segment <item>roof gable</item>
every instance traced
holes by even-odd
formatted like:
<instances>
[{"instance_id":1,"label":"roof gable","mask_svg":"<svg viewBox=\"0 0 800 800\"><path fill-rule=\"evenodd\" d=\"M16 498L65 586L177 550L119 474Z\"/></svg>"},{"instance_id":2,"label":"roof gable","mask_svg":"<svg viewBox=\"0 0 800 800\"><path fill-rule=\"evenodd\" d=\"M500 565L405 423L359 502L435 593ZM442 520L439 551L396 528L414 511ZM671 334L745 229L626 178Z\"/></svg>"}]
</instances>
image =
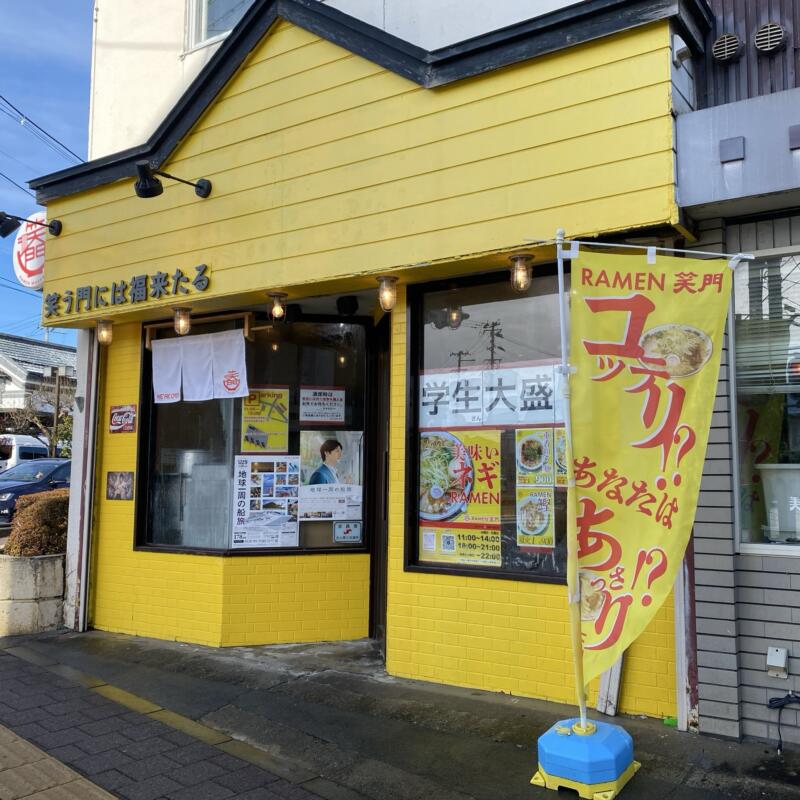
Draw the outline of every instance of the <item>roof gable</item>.
<instances>
[{"instance_id":1,"label":"roof gable","mask_svg":"<svg viewBox=\"0 0 800 800\"><path fill-rule=\"evenodd\" d=\"M42 203L136 175L135 162L146 158L154 169L160 167L189 132L279 18L300 27L427 88L441 86L568 47L662 19L674 18L693 48L700 51L713 18L705 0L590 0L459 43L430 52L315 0L256 0L157 129L144 144L29 181L29 186L37 191L37 201Z\"/></svg>"}]
</instances>

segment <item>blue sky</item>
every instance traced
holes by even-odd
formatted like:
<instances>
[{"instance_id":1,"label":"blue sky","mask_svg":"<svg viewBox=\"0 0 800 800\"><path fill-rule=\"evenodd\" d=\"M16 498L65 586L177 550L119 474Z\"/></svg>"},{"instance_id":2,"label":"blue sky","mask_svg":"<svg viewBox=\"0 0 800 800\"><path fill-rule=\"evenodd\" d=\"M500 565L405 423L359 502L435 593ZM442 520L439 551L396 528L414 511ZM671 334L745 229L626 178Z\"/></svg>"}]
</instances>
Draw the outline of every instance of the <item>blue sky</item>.
<instances>
[{"instance_id":1,"label":"blue sky","mask_svg":"<svg viewBox=\"0 0 800 800\"><path fill-rule=\"evenodd\" d=\"M86 158L90 79L93 0L37 0L33 2L7 0L3 3L2 28L0 35L0 93L35 122L80 156ZM30 179L74 164L54 153L8 116L0 114L0 170L22 186ZM38 326L42 295L25 290L17 283L12 266L11 253L14 235L0 241L0 331L42 339L44 331ZM25 216L39 208L33 198L0 178L0 211ZM74 344L74 333L56 331L50 336L53 342Z\"/></svg>"}]
</instances>

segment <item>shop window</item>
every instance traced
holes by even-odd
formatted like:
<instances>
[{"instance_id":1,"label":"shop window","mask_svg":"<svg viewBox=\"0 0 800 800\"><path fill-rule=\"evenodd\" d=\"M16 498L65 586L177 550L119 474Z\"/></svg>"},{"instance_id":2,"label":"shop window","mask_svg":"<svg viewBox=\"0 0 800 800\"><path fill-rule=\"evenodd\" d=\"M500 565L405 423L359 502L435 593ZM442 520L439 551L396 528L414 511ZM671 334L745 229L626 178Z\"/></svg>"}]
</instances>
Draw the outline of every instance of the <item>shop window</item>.
<instances>
[{"instance_id":1,"label":"shop window","mask_svg":"<svg viewBox=\"0 0 800 800\"><path fill-rule=\"evenodd\" d=\"M199 46L208 41L216 39L229 32L240 20L252 4L254 0L190 0L189 12L190 16L190 47Z\"/></svg>"},{"instance_id":2,"label":"shop window","mask_svg":"<svg viewBox=\"0 0 800 800\"><path fill-rule=\"evenodd\" d=\"M148 547L233 553L306 552L365 549L364 503L367 338L363 323L307 319L278 325L257 322L246 346L248 398L154 404L150 385L146 389L140 488L146 500L139 518L138 545ZM192 335L223 330L226 325L193 325Z\"/></svg>"},{"instance_id":3,"label":"shop window","mask_svg":"<svg viewBox=\"0 0 800 800\"><path fill-rule=\"evenodd\" d=\"M800 255L786 255L760 259L736 269L734 281L735 394L738 440L740 542L745 544L797 546L800 556Z\"/></svg>"},{"instance_id":4,"label":"shop window","mask_svg":"<svg viewBox=\"0 0 800 800\"><path fill-rule=\"evenodd\" d=\"M502 280L461 283L446 287L436 286L410 293L413 343L418 366L412 385L415 420L408 446L412 457L408 547L410 568L542 580L562 580L565 572L566 463L560 376L556 368L561 356L556 276L535 277L529 292L517 295L504 274Z\"/></svg>"}]
</instances>

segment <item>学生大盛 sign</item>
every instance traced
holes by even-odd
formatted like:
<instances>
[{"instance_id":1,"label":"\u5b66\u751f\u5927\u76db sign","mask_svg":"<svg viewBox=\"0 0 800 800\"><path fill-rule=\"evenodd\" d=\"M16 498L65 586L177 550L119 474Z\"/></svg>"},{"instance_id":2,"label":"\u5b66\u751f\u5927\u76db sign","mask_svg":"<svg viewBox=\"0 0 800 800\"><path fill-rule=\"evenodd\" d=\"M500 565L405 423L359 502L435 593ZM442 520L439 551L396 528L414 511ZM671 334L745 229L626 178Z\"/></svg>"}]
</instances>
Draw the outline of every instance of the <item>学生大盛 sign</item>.
<instances>
[{"instance_id":1,"label":"\u5b66\u751f\u5927\u76db sign","mask_svg":"<svg viewBox=\"0 0 800 800\"><path fill-rule=\"evenodd\" d=\"M572 264L571 361L576 371L571 380L572 430L584 677L586 683L612 665L632 641L644 630L671 590L692 529L715 396L726 317L733 273L726 261L659 257L655 265L647 265L644 258L582 252Z\"/></svg>"}]
</instances>

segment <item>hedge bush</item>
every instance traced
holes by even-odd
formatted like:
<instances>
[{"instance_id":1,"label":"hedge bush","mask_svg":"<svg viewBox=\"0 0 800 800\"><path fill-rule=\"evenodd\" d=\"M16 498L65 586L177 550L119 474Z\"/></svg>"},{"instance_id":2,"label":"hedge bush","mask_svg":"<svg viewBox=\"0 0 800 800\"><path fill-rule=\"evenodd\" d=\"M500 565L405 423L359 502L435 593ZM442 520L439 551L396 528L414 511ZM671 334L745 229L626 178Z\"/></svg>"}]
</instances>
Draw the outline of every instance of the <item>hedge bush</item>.
<instances>
[{"instance_id":1,"label":"hedge bush","mask_svg":"<svg viewBox=\"0 0 800 800\"><path fill-rule=\"evenodd\" d=\"M4 553L9 556L25 557L51 555L65 553L66 547L69 495L68 488L18 497L11 532L7 540Z\"/></svg>"}]
</instances>

